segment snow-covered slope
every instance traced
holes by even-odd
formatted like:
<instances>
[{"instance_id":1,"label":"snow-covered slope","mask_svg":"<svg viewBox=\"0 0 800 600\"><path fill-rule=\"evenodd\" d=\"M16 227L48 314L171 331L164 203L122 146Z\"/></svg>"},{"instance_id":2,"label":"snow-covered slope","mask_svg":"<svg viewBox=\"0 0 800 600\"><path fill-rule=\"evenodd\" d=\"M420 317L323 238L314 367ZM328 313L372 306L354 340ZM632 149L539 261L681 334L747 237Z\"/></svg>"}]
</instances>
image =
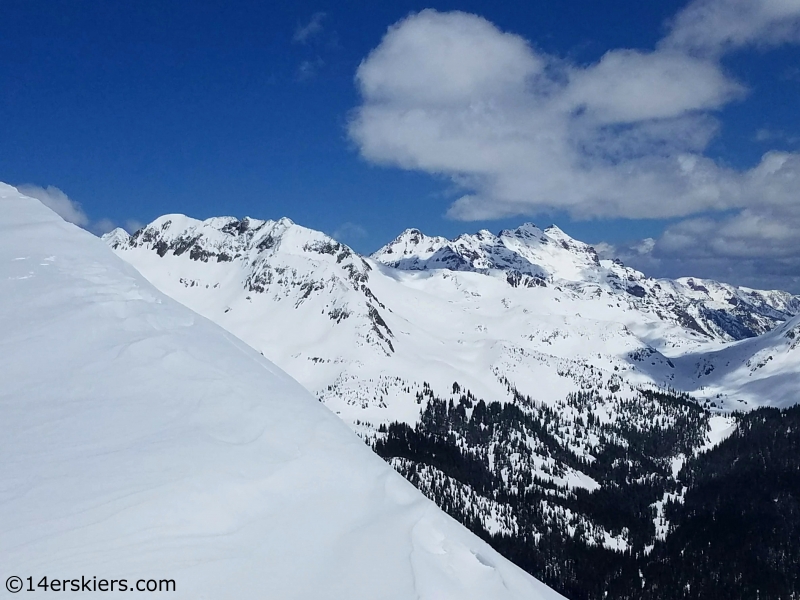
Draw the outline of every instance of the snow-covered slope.
<instances>
[{"instance_id":1,"label":"snow-covered slope","mask_svg":"<svg viewBox=\"0 0 800 600\"><path fill-rule=\"evenodd\" d=\"M669 320L713 338L735 340L754 336L770 330L778 323L800 312L800 299L786 292L754 290L698 278L665 279L655 280L616 261L600 260L594 248L569 236L554 225L543 230L528 222L514 230L503 230L496 236L485 230L473 235L465 234L453 240L426 236L415 229L408 230L373 254L372 258L384 264L406 270L445 269L459 271L487 272L499 269L519 278L519 274L530 276L540 285L557 285L583 295L595 295L600 290L610 292L634 304L638 310L655 314L662 319Z\"/></svg>"},{"instance_id":2,"label":"snow-covered slope","mask_svg":"<svg viewBox=\"0 0 800 600\"><path fill-rule=\"evenodd\" d=\"M729 407L741 410L746 410L760 406L785 407L800 403L800 317L794 317L766 334L729 345L715 352L700 354L688 354L677 359L677 366L688 375L686 385L692 382L700 382L702 395L711 398L717 396L730 398ZM736 395L730 395L729 390L737 390Z\"/></svg>"},{"instance_id":3,"label":"snow-covered slope","mask_svg":"<svg viewBox=\"0 0 800 600\"><path fill-rule=\"evenodd\" d=\"M482 272L492 269L514 270L524 274L552 281L555 275L562 280L581 281L592 278L600 263L598 255L592 247L572 239L555 226L542 230L529 222L514 230L503 230L497 236L484 229L473 235L464 234L453 240L440 237L429 237L414 229L406 230L397 238L374 253L371 258L388 265L405 270L421 270L445 268L451 270Z\"/></svg>"},{"instance_id":4,"label":"snow-covered slope","mask_svg":"<svg viewBox=\"0 0 800 600\"><path fill-rule=\"evenodd\" d=\"M443 513L379 459L336 418L289 377L235 337L158 292L93 236L63 221L40 203L0 184L0 516L0 559L4 577L123 579L174 579L177 591L160 595L172 598L436 599L541 598L560 597L507 561ZM347 287L355 311L378 304L359 284L360 258L333 255L352 277L342 280L333 266L321 279L333 288ZM376 332L355 331L382 353L389 348ZM223 267L226 261L199 253L187 263ZM311 286L281 301L295 307ZM228 303L245 302L238 290L228 289ZM219 269L220 287L230 282Z\"/></svg>"},{"instance_id":5,"label":"snow-covered slope","mask_svg":"<svg viewBox=\"0 0 800 600\"><path fill-rule=\"evenodd\" d=\"M543 231L529 224L494 235L486 231L449 241L410 230L368 259L323 234L282 219L274 222L223 217L200 221L180 215L165 215L131 236L117 230L105 240L161 290L228 329L290 373L357 429L359 423L416 422L424 408L418 397L426 383L441 394L455 383L486 400L514 399L511 387L549 405L591 385L618 379L630 388L651 384L695 392L720 406L738 407L751 400L732 378L711 393L694 364L737 339L765 332L800 311L800 300L788 293L750 290L707 280L654 280L615 261L600 261L591 246L575 241L554 226Z\"/></svg>"}]
</instances>

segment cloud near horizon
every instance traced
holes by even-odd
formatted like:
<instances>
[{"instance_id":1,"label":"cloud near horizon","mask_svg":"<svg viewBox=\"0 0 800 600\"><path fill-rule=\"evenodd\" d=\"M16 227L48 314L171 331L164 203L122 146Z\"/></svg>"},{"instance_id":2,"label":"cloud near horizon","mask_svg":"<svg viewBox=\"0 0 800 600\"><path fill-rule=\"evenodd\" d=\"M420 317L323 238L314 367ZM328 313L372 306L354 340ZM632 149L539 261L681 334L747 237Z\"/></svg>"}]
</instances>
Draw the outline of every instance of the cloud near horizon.
<instances>
[{"instance_id":1,"label":"cloud near horizon","mask_svg":"<svg viewBox=\"0 0 800 600\"><path fill-rule=\"evenodd\" d=\"M108 218L92 221L83 209L80 203L71 199L67 194L57 187L53 186L43 187L31 184L16 185L18 191L24 195L38 200L65 220L97 235L101 235L110 231L118 226ZM130 227L140 225L139 221L129 220L126 224L126 229L131 232Z\"/></svg>"},{"instance_id":2,"label":"cloud near horizon","mask_svg":"<svg viewBox=\"0 0 800 600\"><path fill-rule=\"evenodd\" d=\"M347 221L341 224L331 235L331 237L338 241L348 243L365 238L368 234L367 230L359 224Z\"/></svg>"},{"instance_id":3,"label":"cloud near horizon","mask_svg":"<svg viewBox=\"0 0 800 600\"><path fill-rule=\"evenodd\" d=\"M720 128L714 111L747 96L748 88L728 75L718 59L728 51L749 46L770 46L800 40L800 0L695 0L673 19L668 34L653 50L611 49L594 64L579 65L536 51L524 37L502 31L481 17L469 13L422 10L391 26L378 46L362 61L355 76L363 101L352 113L348 131L366 161L448 177L463 193L446 211L452 219L470 221L564 211L576 219L689 219L672 227L653 247L663 253L679 251L678 238L715 234L723 238L705 251L722 259L744 244L754 245L773 257L784 239L779 229L800 225L800 153L766 152L757 166L741 171L719 164L703 153ZM703 230L690 227L698 214L723 216L705 218Z\"/></svg>"},{"instance_id":4,"label":"cloud near horizon","mask_svg":"<svg viewBox=\"0 0 800 600\"><path fill-rule=\"evenodd\" d=\"M68 222L79 226L85 228L90 224L90 220L79 203L71 199L60 189L54 186L50 186L42 187L31 184L25 184L17 186L19 192L29 197L37 199Z\"/></svg>"}]
</instances>

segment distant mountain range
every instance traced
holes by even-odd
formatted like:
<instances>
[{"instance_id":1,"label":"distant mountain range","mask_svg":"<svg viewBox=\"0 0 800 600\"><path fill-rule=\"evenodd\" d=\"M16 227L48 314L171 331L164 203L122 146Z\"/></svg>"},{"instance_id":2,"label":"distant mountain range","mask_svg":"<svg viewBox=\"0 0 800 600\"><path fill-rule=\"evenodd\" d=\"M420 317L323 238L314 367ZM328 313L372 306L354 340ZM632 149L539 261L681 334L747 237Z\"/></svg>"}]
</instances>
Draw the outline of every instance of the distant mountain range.
<instances>
[{"instance_id":1,"label":"distant mountain range","mask_svg":"<svg viewBox=\"0 0 800 600\"><path fill-rule=\"evenodd\" d=\"M440 390L458 381L482 398L511 398L499 378L506 377L519 389L546 403L582 388L570 377L555 374L554 364L576 362L634 383L673 387L727 408L739 409L761 404L762 390L779 373L793 372L779 337L766 334L800 314L800 298L786 292L754 290L698 278L652 279L618 261L600 260L590 245L572 239L555 226L542 230L529 223L496 236L486 231L449 240L408 230L368 258L325 235L285 220L271 221L222 217L201 222L181 215L165 215L131 236L119 229L104 237L110 246L165 292L222 325L286 369L349 421L366 420L379 424L407 412L411 423L420 409L404 386L380 384L381 376L419 382L426 379ZM768 401L774 405L793 400L772 389ZM328 386L337 391L326 401Z\"/></svg>"},{"instance_id":2,"label":"distant mountain range","mask_svg":"<svg viewBox=\"0 0 800 600\"><path fill-rule=\"evenodd\" d=\"M495 235L486 230L449 240L409 229L368 258L324 234L282 219L275 221L221 217L200 221L181 215L165 215L130 236L118 229L104 240L160 290L230 331L295 377L397 469L439 505L522 566L571 598L600 598L616 568L640 571L623 556L642 560L667 540L674 529L667 507L682 501L687 489L680 477L681 467L737 429L730 411L794 405L800 383L800 298L786 292L754 290L699 278L653 279L617 261L599 259L594 249L553 226L542 230L530 223ZM592 571L586 564L618 566Z\"/></svg>"}]
</instances>

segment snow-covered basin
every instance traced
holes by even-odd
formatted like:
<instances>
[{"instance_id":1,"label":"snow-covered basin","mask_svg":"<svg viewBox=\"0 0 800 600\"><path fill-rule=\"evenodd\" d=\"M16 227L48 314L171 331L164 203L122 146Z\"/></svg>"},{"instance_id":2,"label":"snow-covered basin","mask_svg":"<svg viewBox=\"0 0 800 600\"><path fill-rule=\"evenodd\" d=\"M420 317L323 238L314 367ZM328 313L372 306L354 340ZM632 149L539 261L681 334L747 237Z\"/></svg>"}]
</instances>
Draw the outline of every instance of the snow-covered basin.
<instances>
[{"instance_id":1,"label":"snow-covered basin","mask_svg":"<svg viewBox=\"0 0 800 600\"><path fill-rule=\"evenodd\" d=\"M348 427L275 366L222 329L158 292L95 237L65 222L39 203L0 183L0 576L39 580L44 576L61 579L173 579L177 591L152 594L171 598L446 599L561 598L508 561L439 510L359 441Z\"/></svg>"}]
</instances>

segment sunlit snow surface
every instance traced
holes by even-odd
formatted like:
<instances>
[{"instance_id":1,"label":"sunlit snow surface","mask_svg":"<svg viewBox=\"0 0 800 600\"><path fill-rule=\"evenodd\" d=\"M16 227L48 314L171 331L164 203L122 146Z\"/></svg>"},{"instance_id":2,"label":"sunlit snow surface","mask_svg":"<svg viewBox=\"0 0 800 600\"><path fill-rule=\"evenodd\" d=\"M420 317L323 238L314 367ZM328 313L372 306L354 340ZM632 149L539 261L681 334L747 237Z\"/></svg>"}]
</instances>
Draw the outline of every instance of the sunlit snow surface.
<instances>
[{"instance_id":1,"label":"sunlit snow surface","mask_svg":"<svg viewBox=\"0 0 800 600\"><path fill-rule=\"evenodd\" d=\"M359 423L417 422L422 406L416 398L425 382L444 399L455 382L486 401L512 399L508 383L535 400L550 405L574 391L606 387L618 378L628 386L653 385L686 391L720 409L749 409L764 403L781 406L794 403L800 379L800 317L800 299L785 292L749 290L703 279L655 280L617 262L600 260L592 247L571 238L555 227L541 230L530 224L494 235L485 230L450 241L409 230L367 259L325 235L285 220L273 221L219 217L202 221L181 215L164 215L131 237L120 230L105 237L109 244L162 291L224 327L283 368L358 431ZM738 311L744 325L763 334L736 344L720 324Z\"/></svg>"},{"instance_id":2,"label":"sunlit snow surface","mask_svg":"<svg viewBox=\"0 0 800 600\"><path fill-rule=\"evenodd\" d=\"M557 598L561 597L507 561L444 514L376 456L344 424L279 369L230 334L161 294L96 238L64 221L38 203L0 184L0 514L0 576L34 577L170 578L176 581L177 592L162 594L168 598L448 599Z\"/></svg>"}]
</instances>

